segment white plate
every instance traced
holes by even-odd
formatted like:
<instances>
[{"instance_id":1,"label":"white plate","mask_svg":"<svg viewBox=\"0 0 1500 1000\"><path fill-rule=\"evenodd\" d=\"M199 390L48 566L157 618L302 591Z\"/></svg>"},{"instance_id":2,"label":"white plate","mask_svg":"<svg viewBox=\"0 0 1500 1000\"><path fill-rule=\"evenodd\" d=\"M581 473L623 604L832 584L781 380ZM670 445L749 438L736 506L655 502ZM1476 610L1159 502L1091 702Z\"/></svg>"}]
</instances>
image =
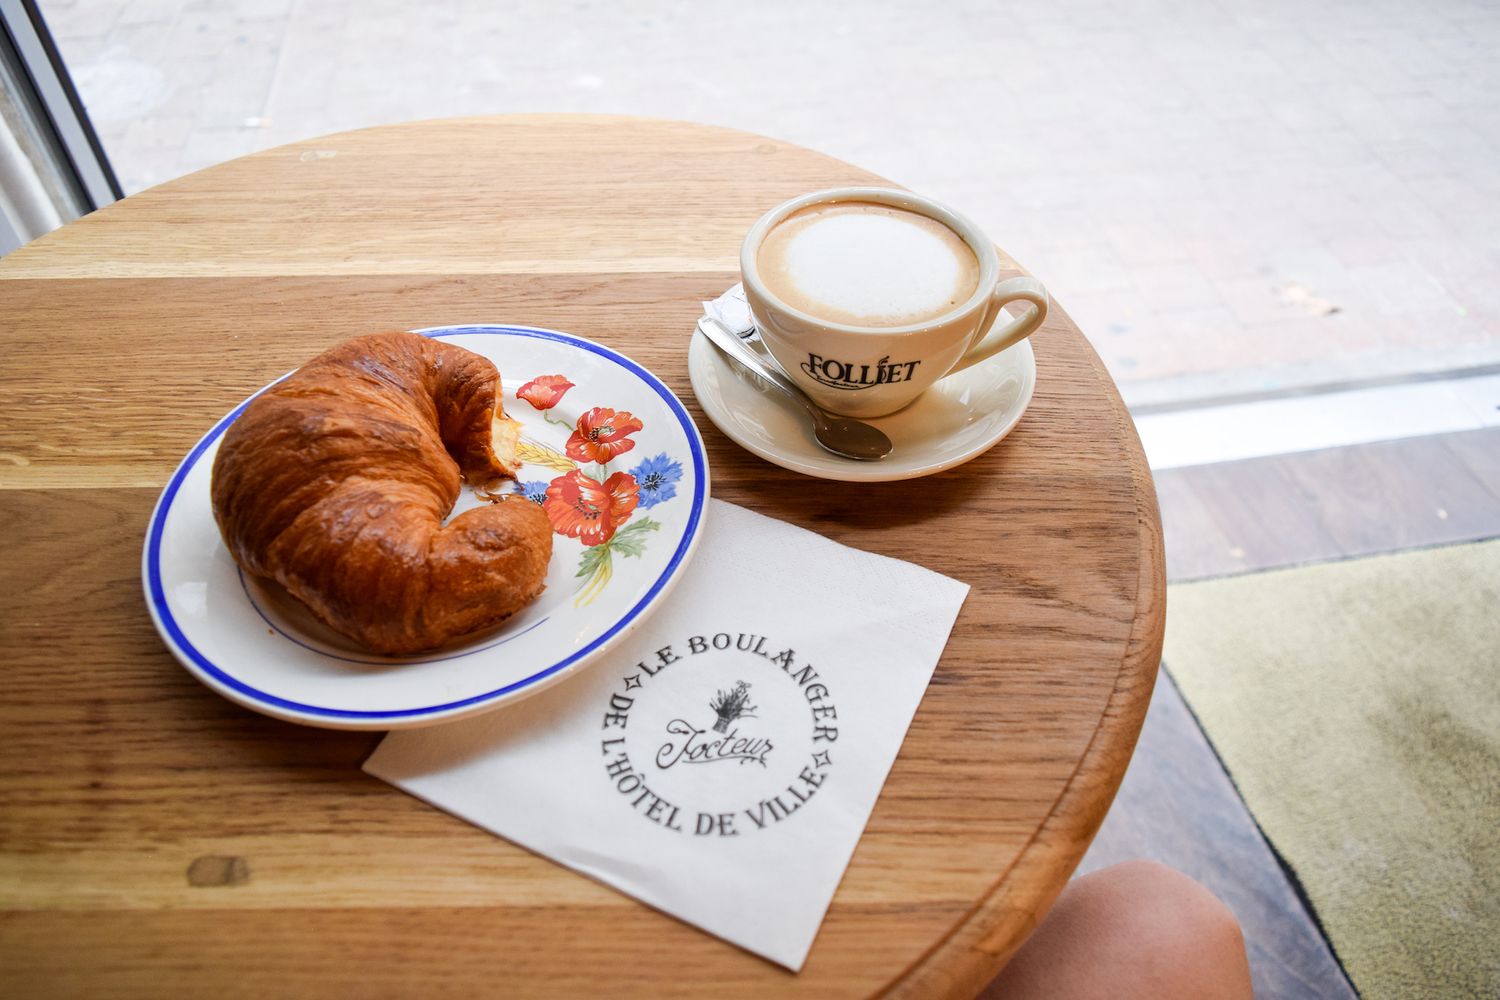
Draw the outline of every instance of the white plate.
<instances>
[{"instance_id":1,"label":"white plate","mask_svg":"<svg viewBox=\"0 0 1500 1000\"><path fill-rule=\"evenodd\" d=\"M524 464L516 489L528 488L533 496L580 465L564 453L576 420L597 406L631 413L644 427L628 435L634 446L611 457L605 469L586 461L576 471L597 481L623 471L636 480L638 504L600 544L587 549L583 539L554 533L554 550L543 596L499 627L430 654L396 658L369 654L321 624L298 602L275 585L242 575L222 542L210 505L211 468L222 434L247 404L237 407L200 440L173 475L153 514L142 559L147 602L158 630L175 656L206 685L232 701L279 719L326 728L379 730L416 727L476 714L537 692L597 659L629 632L670 590L691 557L704 525L710 475L701 438L681 402L651 372L609 348L563 333L525 327L485 325L421 330L494 360L502 375L506 410L523 424ZM537 376L561 374L576 384L553 407L543 411L516 397L517 390ZM454 514L482 503L465 487ZM560 497L550 509L565 509Z\"/></svg>"},{"instance_id":2,"label":"white plate","mask_svg":"<svg viewBox=\"0 0 1500 1000\"><path fill-rule=\"evenodd\" d=\"M969 461L995 445L1017 425L1033 394L1036 380L1035 359L1029 340L1024 340L991 359L943 379L906 408L892 415L867 421L885 432L894 443L892 454L877 462L862 462L831 455L816 444L807 414L794 402L728 360L703 334L695 332L689 347L689 371L692 388L709 419L739 445L770 462L796 472L827 479L860 482L894 481L930 475Z\"/></svg>"}]
</instances>

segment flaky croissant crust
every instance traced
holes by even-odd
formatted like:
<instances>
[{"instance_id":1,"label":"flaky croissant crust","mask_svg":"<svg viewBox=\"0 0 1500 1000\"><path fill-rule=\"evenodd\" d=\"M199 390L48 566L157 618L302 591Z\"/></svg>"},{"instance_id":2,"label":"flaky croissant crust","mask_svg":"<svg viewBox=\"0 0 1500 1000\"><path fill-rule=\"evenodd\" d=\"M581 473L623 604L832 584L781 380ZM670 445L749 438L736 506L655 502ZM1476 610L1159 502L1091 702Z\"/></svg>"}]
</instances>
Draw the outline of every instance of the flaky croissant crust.
<instances>
[{"instance_id":1,"label":"flaky croissant crust","mask_svg":"<svg viewBox=\"0 0 1500 1000\"><path fill-rule=\"evenodd\" d=\"M407 332L358 337L330 349L252 401L225 434L212 468L213 511L228 549L245 572L276 580L334 629L379 654L409 654L432 648L503 619L533 600L542 588L552 544L549 522L538 506L519 498L492 503L442 523L459 496L461 477L484 487L514 475L513 458L498 455L492 445L492 421L503 416L499 373L490 361L458 346Z\"/></svg>"}]
</instances>

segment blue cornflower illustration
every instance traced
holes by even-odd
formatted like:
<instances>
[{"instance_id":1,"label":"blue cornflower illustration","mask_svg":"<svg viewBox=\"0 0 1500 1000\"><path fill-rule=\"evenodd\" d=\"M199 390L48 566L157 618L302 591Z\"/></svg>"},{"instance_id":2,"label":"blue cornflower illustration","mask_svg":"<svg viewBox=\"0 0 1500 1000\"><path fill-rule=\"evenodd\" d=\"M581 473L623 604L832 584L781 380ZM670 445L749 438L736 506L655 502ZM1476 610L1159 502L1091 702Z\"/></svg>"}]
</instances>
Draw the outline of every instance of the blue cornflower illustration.
<instances>
[{"instance_id":1,"label":"blue cornflower illustration","mask_svg":"<svg viewBox=\"0 0 1500 1000\"><path fill-rule=\"evenodd\" d=\"M644 460L629 472L639 487L639 508L648 509L664 501L672 499L676 494L676 483L682 478L682 466L664 453Z\"/></svg>"},{"instance_id":2,"label":"blue cornflower illustration","mask_svg":"<svg viewBox=\"0 0 1500 1000\"><path fill-rule=\"evenodd\" d=\"M544 481L518 482L514 483L514 493L539 505L543 504L547 498L548 483Z\"/></svg>"}]
</instances>

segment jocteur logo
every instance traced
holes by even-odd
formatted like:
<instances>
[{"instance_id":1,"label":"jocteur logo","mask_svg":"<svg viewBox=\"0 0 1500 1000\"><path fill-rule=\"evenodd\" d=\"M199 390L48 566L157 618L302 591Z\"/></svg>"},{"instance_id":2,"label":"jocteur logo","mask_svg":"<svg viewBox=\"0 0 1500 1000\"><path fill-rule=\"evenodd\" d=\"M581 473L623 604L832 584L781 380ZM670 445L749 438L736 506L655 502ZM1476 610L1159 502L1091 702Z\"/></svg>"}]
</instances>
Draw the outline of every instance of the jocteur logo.
<instances>
[{"instance_id":1,"label":"jocteur logo","mask_svg":"<svg viewBox=\"0 0 1500 1000\"><path fill-rule=\"evenodd\" d=\"M838 716L830 690L815 667L799 659L795 649L779 648L762 634L715 632L696 635L659 649L652 659L637 662L622 672L601 719L603 772L631 810L665 830L689 836L732 836L774 828L809 804L831 775L831 746L839 739ZM700 768L708 764L733 765L726 768Z\"/></svg>"}]
</instances>

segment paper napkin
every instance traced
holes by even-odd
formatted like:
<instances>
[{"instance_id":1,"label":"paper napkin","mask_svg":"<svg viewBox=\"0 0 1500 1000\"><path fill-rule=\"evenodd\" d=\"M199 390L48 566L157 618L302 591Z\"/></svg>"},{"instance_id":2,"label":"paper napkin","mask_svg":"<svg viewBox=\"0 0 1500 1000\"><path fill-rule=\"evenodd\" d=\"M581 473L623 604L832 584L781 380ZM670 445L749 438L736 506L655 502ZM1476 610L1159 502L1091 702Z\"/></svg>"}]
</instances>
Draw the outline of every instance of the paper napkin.
<instances>
[{"instance_id":1,"label":"paper napkin","mask_svg":"<svg viewBox=\"0 0 1500 1000\"><path fill-rule=\"evenodd\" d=\"M413 795L790 969L801 968L931 676L969 586L909 563L848 548L803 529L715 500L696 557L663 607L602 662L524 702L467 721L388 735L364 767Z\"/></svg>"}]
</instances>

